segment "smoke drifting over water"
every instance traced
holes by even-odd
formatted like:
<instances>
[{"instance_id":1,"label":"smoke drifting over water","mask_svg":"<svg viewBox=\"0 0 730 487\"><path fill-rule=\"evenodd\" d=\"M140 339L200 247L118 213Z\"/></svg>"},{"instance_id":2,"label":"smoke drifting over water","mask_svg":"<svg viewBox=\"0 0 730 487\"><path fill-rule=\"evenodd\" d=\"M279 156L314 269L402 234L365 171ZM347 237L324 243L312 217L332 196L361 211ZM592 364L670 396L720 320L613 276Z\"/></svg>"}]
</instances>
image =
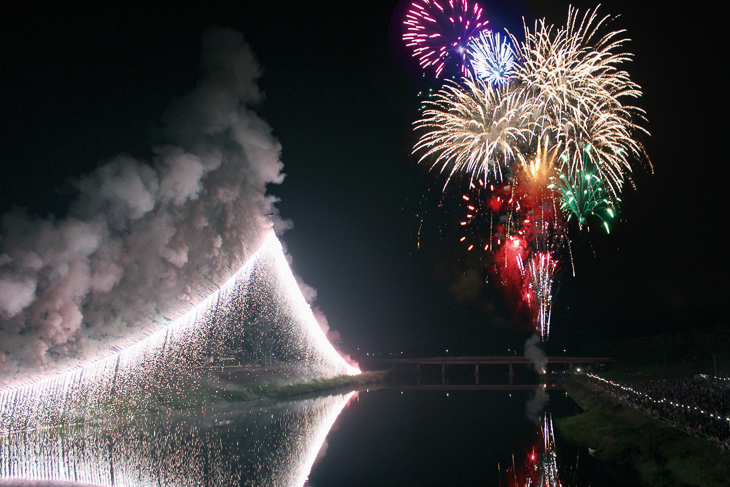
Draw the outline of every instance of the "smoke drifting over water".
<instances>
[{"instance_id":1,"label":"smoke drifting over water","mask_svg":"<svg viewBox=\"0 0 730 487\"><path fill-rule=\"evenodd\" d=\"M64 219L40 219L19 208L2 216L0 244L0 383L94 358L99 353L153 331L181 315L227 280L260 245L271 227L280 232L289 225L279 218L274 197L265 193L268 184L280 184L284 178L279 146L267 124L250 109L263 98L256 83L261 71L241 33L222 28L210 28L203 36L202 64L206 76L193 91L171 105L162 118L166 143L153 148L154 158L146 162L123 154L110 158L95 171L73 182L78 194Z\"/></svg>"}]
</instances>

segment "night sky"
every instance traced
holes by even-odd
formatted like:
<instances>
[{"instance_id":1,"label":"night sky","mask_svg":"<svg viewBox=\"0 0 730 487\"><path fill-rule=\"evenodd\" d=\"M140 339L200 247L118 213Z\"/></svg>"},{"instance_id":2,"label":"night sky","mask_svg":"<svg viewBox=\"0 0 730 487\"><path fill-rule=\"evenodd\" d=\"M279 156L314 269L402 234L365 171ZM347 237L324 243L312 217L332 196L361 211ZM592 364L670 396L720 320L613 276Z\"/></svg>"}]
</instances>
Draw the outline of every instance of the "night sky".
<instances>
[{"instance_id":1,"label":"night sky","mask_svg":"<svg viewBox=\"0 0 730 487\"><path fill-rule=\"evenodd\" d=\"M17 1L0 17L0 80L1 213L19 205L35 215L63 217L73 193L69 180L91 171L118 152L146 158L158 135L159 119L168 104L193 89L200 76L200 39L205 26L222 25L242 32L264 70L259 83L267 98L254 110L269 123L281 145L286 181L269 189L280 199L280 214L295 225L283 235L295 272L319 292L314 305L324 312L346 352L464 353L497 354L521 347L529 334L513 326L500 296L488 286L466 301L449 291L469 267L458 244L455 195L439 198L443 180L425 171L409 153L416 139L411 125L419 116L419 90L423 88L399 53L389 26L397 2L239 1L178 5L147 1L135 8L122 2L93 2L90 6L36 7ZM666 2L605 1L599 12L620 15L613 28L626 28L635 60L625 67L645 93L636 104L646 110L651 137L643 139L655 173L636 167L636 192L625 186L620 223L610 236L595 230L577 237L573 248L577 277L565 265L555 297L549 352L565 348L580 354L586 343L664 330L709 329L727 320L729 260L725 205L727 173L725 155L727 90L721 62L728 58L718 3L674 9ZM518 26L523 13L562 26L567 14L567 1L491 6ZM583 10L595 4L581 1L573 4ZM482 2L490 19L490 2Z\"/></svg>"}]
</instances>

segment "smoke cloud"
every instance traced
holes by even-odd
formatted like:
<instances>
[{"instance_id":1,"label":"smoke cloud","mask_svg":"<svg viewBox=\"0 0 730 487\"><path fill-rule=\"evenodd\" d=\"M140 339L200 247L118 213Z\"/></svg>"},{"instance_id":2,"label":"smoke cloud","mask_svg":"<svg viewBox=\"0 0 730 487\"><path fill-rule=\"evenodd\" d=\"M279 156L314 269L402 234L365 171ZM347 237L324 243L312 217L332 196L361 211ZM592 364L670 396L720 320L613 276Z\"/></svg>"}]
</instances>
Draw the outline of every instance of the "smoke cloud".
<instances>
[{"instance_id":1,"label":"smoke cloud","mask_svg":"<svg viewBox=\"0 0 730 487\"><path fill-rule=\"evenodd\" d=\"M462 303L476 301L481 297L484 286L484 280L479 272L474 269L467 269L467 270L455 278L448 287L451 294L458 303Z\"/></svg>"},{"instance_id":2,"label":"smoke cloud","mask_svg":"<svg viewBox=\"0 0 730 487\"><path fill-rule=\"evenodd\" d=\"M538 345L541 341L540 335L534 333L525 343L524 356L532 362L533 366L538 374L542 374L547 365L547 358L542 350ZM535 395L526 402L526 413L528 418L537 425L540 424L540 416L546 405L549 400L549 396L546 390L540 386L535 391Z\"/></svg>"},{"instance_id":3,"label":"smoke cloud","mask_svg":"<svg viewBox=\"0 0 730 487\"><path fill-rule=\"evenodd\" d=\"M283 182L280 148L269 126L250 109L263 98L256 83L261 71L250 49L239 32L219 27L208 29L202 38L202 64L206 76L192 92L172 104L162 116L164 143L154 147L152 160L141 160L122 154L109 158L94 171L72 182L77 194L65 218L38 218L19 208L0 217L0 383L88 359L147 333L187 311L194 303L217 288L256 250L271 227L280 232L289 226L279 217L274 196L266 195L267 185Z\"/></svg>"},{"instance_id":4,"label":"smoke cloud","mask_svg":"<svg viewBox=\"0 0 730 487\"><path fill-rule=\"evenodd\" d=\"M538 345L541 341L539 334L533 334L525 343L524 356L532 362L533 366L538 374L541 374L547 364L547 358L542 350Z\"/></svg>"}]
</instances>

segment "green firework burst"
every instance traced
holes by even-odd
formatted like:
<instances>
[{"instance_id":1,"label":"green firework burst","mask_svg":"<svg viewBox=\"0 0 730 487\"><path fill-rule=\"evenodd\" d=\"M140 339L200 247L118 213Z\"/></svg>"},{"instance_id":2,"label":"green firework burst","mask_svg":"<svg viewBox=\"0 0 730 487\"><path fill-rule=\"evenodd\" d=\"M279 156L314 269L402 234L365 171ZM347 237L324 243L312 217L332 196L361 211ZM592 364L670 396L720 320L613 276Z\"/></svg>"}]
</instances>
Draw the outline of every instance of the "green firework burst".
<instances>
[{"instance_id":1,"label":"green firework burst","mask_svg":"<svg viewBox=\"0 0 730 487\"><path fill-rule=\"evenodd\" d=\"M581 229L584 225L589 228L588 218L593 215L599 219L607 233L609 233L609 221L615 218L616 211L620 198L611 198L611 193L605 189L603 181L598 170L588 159L585 155L574 174L572 171L562 172L556 177L551 177L551 184L547 187L558 193L561 209L567 216L568 222L575 216Z\"/></svg>"}]
</instances>

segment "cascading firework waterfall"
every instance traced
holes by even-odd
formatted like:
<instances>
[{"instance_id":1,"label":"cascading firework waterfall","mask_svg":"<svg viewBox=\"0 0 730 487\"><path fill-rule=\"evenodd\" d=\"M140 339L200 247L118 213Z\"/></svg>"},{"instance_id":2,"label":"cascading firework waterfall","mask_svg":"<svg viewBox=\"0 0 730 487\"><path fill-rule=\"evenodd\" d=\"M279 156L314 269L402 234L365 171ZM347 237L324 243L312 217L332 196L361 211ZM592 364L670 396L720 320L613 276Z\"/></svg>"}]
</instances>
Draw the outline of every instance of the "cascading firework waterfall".
<instances>
[{"instance_id":1,"label":"cascading firework waterfall","mask_svg":"<svg viewBox=\"0 0 730 487\"><path fill-rule=\"evenodd\" d=\"M211 373L211 367L234 355L242 362L258 365L253 379L258 387L270 382L284 383L356 374L360 371L346 362L330 344L298 287L279 242L272 231L262 245L234 277L194 309L167 327L125 349L68 372L10 388L0 391L0 431L14 431L79 422L92 418L109 406L124 400L130 407L143 407L153 394L163 391L187 391L200 389L216 379Z\"/></svg>"}]
</instances>

